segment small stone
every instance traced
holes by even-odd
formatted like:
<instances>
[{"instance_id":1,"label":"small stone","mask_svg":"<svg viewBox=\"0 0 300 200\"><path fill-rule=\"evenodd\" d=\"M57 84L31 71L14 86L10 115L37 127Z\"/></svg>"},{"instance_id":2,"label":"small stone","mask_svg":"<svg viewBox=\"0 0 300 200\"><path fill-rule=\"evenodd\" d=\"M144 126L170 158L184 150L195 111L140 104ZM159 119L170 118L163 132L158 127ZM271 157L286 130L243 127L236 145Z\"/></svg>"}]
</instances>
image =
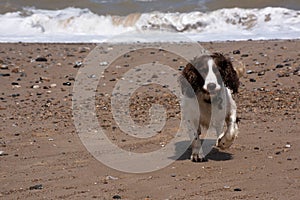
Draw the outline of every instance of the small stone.
<instances>
[{"instance_id":1,"label":"small stone","mask_svg":"<svg viewBox=\"0 0 300 200\"><path fill-rule=\"evenodd\" d=\"M90 49L89 47L81 47L80 49L79 47L79 51L78 49L79 53L84 53L91 50Z\"/></svg>"},{"instance_id":2,"label":"small stone","mask_svg":"<svg viewBox=\"0 0 300 200\"><path fill-rule=\"evenodd\" d=\"M39 57L34 60L37 62L47 62L48 60L44 57Z\"/></svg>"},{"instance_id":3,"label":"small stone","mask_svg":"<svg viewBox=\"0 0 300 200\"><path fill-rule=\"evenodd\" d=\"M0 156L4 156L9 155L3 151L0 151Z\"/></svg>"},{"instance_id":4,"label":"small stone","mask_svg":"<svg viewBox=\"0 0 300 200\"><path fill-rule=\"evenodd\" d=\"M234 190L235 192L239 192L243 190L240 188L235 188Z\"/></svg>"},{"instance_id":5,"label":"small stone","mask_svg":"<svg viewBox=\"0 0 300 200\"><path fill-rule=\"evenodd\" d=\"M105 62L100 62L100 64L98 65L103 66L107 66L108 64L108 62L104 61Z\"/></svg>"},{"instance_id":6,"label":"small stone","mask_svg":"<svg viewBox=\"0 0 300 200\"><path fill-rule=\"evenodd\" d=\"M291 148L291 145L290 144L286 144L285 147L286 148Z\"/></svg>"},{"instance_id":7,"label":"small stone","mask_svg":"<svg viewBox=\"0 0 300 200\"><path fill-rule=\"evenodd\" d=\"M64 82L63 85L66 86L71 86L72 85L71 82Z\"/></svg>"},{"instance_id":8,"label":"small stone","mask_svg":"<svg viewBox=\"0 0 300 200\"><path fill-rule=\"evenodd\" d=\"M230 189L230 186L226 185L225 184L224 189Z\"/></svg>"},{"instance_id":9,"label":"small stone","mask_svg":"<svg viewBox=\"0 0 300 200\"><path fill-rule=\"evenodd\" d=\"M54 83L50 85L50 88L53 88L57 86L58 85Z\"/></svg>"},{"instance_id":10,"label":"small stone","mask_svg":"<svg viewBox=\"0 0 300 200\"><path fill-rule=\"evenodd\" d=\"M240 54L242 52L239 50L235 50L234 49L233 54Z\"/></svg>"},{"instance_id":11,"label":"small stone","mask_svg":"<svg viewBox=\"0 0 300 200\"><path fill-rule=\"evenodd\" d=\"M0 69L3 70L7 70L9 68L7 67L9 66L0 64Z\"/></svg>"},{"instance_id":12,"label":"small stone","mask_svg":"<svg viewBox=\"0 0 300 200\"><path fill-rule=\"evenodd\" d=\"M0 74L0 78L2 76L3 77L7 77L11 75L8 73L4 73L6 74Z\"/></svg>"},{"instance_id":13,"label":"small stone","mask_svg":"<svg viewBox=\"0 0 300 200\"><path fill-rule=\"evenodd\" d=\"M19 83L15 82L10 83L13 85L19 85Z\"/></svg>"},{"instance_id":14,"label":"small stone","mask_svg":"<svg viewBox=\"0 0 300 200\"><path fill-rule=\"evenodd\" d=\"M115 195L111 198L116 199L121 199L121 196L119 195Z\"/></svg>"},{"instance_id":15,"label":"small stone","mask_svg":"<svg viewBox=\"0 0 300 200\"><path fill-rule=\"evenodd\" d=\"M34 85L30 88L37 89L41 87L38 85Z\"/></svg>"},{"instance_id":16,"label":"small stone","mask_svg":"<svg viewBox=\"0 0 300 200\"><path fill-rule=\"evenodd\" d=\"M283 68L285 66L281 64L279 64L275 66L277 67L275 68Z\"/></svg>"},{"instance_id":17,"label":"small stone","mask_svg":"<svg viewBox=\"0 0 300 200\"><path fill-rule=\"evenodd\" d=\"M171 174L171 177L176 177L176 174Z\"/></svg>"},{"instance_id":18,"label":"small stone","mask_svg":"<svg viewBox=\"0 0 300 200\"><path fill-rule=\"evenodd\" d=\"M241 57L248 57L250 55L246 54L242 54L244 55L241 55Z\"/></svg>"},{"instance_id":19,"label":"small stone","mask_svg":"<svg viewBox=\"0 0 300 200\"><path fill-rule=\"evenodd\" d=\"M75 65L72 67L75 68L79 68L83 66L83 63L79 61L75 62Z\"/></svg>"},{"instance_id":20,"label":"small stone","mask_svg":"<svg viewBox=\"0 0 300 200\"><path fill-rule=\"evenodd\" d=\"M40 81L45 81L49 82L50 80L50 78L46 77L40 77Z\"/></svg>"},{"instance_id":21,"label":"small stone","mask_svg":"<svg viewBox=\"0 0 300 200\"><path fill-rule=\"evenodd\" d=\"M12 94L11 96L15 98L16 97L20 96L20 94L16 93L18 94Z\"/></svg>"},{"instance_id":22,"label":"small stone","mask_svg":"<svg viewBox=\"0 0 300 200\"><path fill-rule=\"evenodd\" d=\"M252 78L248 80L251 82L256 82L256 80Z\"/></svg>"},{"instance_id":23,"label":"small stone","mask_svg":"<svg viewBox=\"0 0 300 200\"><path fill-rule=\"evenodd\" d=\"M258 76L262 76L265 75L265 71L262 71L258 73Z\"/></svg>"},{"instance_id":24,"label":"small stone","mask_svg":"<svg viewBox=\"0 0 300 200\"><path fill-rule=\"evenodd\" d=\"M183 70L185 67L184 66L180 66L178 69L179 71L183 71Z\"/></svg>"},{"instance_id":25,"label":"small stone","mask_svg":"<svg viewBox=\"0 0 300 200\"><path fill-rule=\"evenodd\" d=\"M254 147L254 150L259 150L259 147Z\"/></svg>"},{"instance_id":26,"label":"small stone","mask_svg":"<svg viewBox=\"0 0 300 200\"><path fill-rule=\"evenodd\" d=\"M94 74L90 75L89 74L88 78L94 78L98 77Z\"/></svg>"},{"instance_id":27,"label":"small stone","mask_svg":"<svg viewBox=\"0 0 300 200\"><path fill-rule=\"evenodd\" d=\"M41 184L36 184L38 185L31 186L30 185L29 190L39 190L43 189L43 185Z\"/></svg>"},{"instance_id":28,"label":"small stone","mask_svg":"<svg viewBox=\"0 0 300 200\"><path fill-rule=\"evenodd\" d=\"M17 67L14 68L10 71L13 73L19 73L20 71L21 70Z\"/></svg>"},{"instance_id":29,"label":"small stone","mask_svg":"<svg viewBox=\"0 0 300 200\"><path fill-rule=\"evenodd\" d=\"M117 80L115 78L113 78L109 80L109 81L113 82Z\"/></svg>"},{"instance_id":30,"label":"small stone","mask_svg":"<svg viewBox=\"0 0 300 200\"><path fill-rule=\"evenodd\" d=\"M248 70L247 69L246 74L253 74L255 72L251 70Z\"/></svg>"}]
</instances>

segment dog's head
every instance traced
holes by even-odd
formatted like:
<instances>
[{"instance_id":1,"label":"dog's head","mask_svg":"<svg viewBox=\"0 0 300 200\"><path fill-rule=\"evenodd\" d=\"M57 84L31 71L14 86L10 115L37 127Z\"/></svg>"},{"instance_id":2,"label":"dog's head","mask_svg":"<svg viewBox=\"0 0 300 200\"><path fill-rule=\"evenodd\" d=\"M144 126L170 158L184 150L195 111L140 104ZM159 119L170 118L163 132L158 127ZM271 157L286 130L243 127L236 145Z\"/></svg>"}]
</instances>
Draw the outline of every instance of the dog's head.
<instances>
[{"instance_id":1,"label":"dog's head","mask_svg":"<svg viewBox=\"0 0 300 200\"><path fill-rule=\"evenodd\" d=\"M225 58L222 54L218 53L214 53L210 55L203 55L199 57L194 58L191 62L187 64L182 73L181 81L182 91L186 96L191 97L200 92L207 94L214 95L218 93L224 85L233 91L233 93L238 92L239 83L239 79L237 74L232 65L231 61L227 58ZM187 86L187 82L189 83L191 87Z\"/></svg>"}]
</instances>

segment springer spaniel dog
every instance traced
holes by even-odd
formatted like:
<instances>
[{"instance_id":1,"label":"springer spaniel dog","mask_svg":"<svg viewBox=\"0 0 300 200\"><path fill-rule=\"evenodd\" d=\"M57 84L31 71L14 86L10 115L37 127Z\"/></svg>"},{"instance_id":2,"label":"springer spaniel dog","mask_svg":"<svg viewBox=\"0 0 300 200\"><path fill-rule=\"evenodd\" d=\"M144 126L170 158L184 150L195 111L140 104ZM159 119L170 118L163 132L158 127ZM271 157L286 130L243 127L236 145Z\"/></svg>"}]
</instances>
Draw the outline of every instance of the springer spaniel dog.
<instances>
[{"instance_id":1,"label":"springer spaniel dog","mask_svg":"<svg viewBox=\"0 0 300 200\"><path fill-rule=\"evenodd\" d=\"M188 98L184 98L183 105L189 110L186 112L191 112L195 113L195 109L190 106L189 99L193 99L198 101L200 115L195 123L193 122L195 126L194 135L195 135L192 143L192 151L191 160L195 162L201 162L207 159L201 154L201 142L199 135L205 130L213 130L218 137L216 146L222 149L229 148L232 144L238 133L238 129L236 111L237 107L235 102L232 97L232 93L237 93L239 85L239 77L242 70L234 69L231 61L220 53L214 53L210 55L204 55L195 58L183 69L180 81L183 95ZM225 123L226 121L226 130L224 127Z\"/></svg>"}]
</instances>

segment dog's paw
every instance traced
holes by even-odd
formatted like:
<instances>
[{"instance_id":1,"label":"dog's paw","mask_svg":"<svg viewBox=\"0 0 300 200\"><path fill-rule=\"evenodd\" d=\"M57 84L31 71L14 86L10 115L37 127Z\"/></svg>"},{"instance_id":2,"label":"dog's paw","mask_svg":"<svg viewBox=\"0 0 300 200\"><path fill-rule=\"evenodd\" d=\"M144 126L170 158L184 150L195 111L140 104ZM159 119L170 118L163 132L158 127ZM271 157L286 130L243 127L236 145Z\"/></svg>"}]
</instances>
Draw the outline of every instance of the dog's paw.
<instances>
[{"instance_id":1,"label":"dog's paw","mask_svg":"<svg viewBox=\"0 0 300 200\"><path fill-rule=\"evenodd\" d=\"M205 157L202 157L198 154L192 154L190 159L191 159L192 162L206 162L209 160Z\"/></svg>"},{"instance_id":2,"label":"dog's paw","mask_svg":"<svg viewBox=\"0 0 300 200\"><path fill-rule=\"evenodd\" d=\"M235 137L229 138L229 139L223 135L223 136L218 138L216 145L218 148L223 149L221 150L227 149L232 145L235 139Z\"/></svg>"}]
</instances>

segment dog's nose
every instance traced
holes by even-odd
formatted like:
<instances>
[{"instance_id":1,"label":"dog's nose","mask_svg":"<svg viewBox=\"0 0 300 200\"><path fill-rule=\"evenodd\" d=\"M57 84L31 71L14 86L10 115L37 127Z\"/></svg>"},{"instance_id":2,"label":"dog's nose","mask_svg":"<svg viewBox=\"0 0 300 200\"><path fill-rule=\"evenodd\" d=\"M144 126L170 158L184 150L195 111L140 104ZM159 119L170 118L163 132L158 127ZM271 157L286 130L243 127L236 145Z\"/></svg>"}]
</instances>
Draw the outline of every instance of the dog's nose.
<instances>
[{"instance_id":1,"label":"dog's nose","mask_svg":"<svg viewBox=\"0 0 300 200\"><path fill-rule=\"evenodd\" d=\"M207 89L210 91L212 91L216 89L216 84L214 83L210 83L207 85Z\"/></svg>"}]
</instances>

